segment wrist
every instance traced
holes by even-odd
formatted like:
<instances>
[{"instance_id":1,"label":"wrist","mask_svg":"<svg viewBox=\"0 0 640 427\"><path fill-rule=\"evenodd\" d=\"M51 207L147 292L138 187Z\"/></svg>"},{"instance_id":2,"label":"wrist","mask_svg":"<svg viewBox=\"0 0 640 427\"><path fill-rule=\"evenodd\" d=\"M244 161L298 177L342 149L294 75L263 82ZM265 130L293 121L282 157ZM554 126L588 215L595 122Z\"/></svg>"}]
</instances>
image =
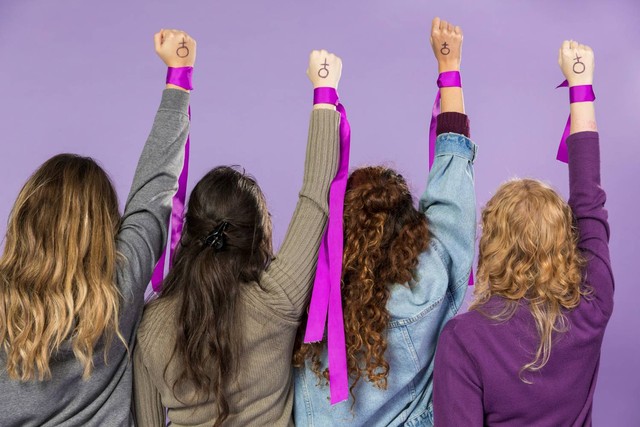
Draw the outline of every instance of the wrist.
<instances>
[{"instance_id":1,"label":"wrist","mask_svg":"<svg viewBox=\"0 0 640 427\"><path fill-rule=\"evenodd\" d=\"M193 67L168 67L166 76L166 80L167 88L180 89L188 92L193 88L192 81L193 71Z\"/></svg>"},{"instance_id":2,"label":"wrist","mask_svg":"<svg viewBox=\"0 0 640 427\"><path fill-rule=\"evenodd\" d=\"M332 104L322 103L317 103L319 104L314 104L313 107L314 110L326 109L336 111L336 106Z\"/></svg>"},{"instance_id":3,"label":"wrist","mask_svg":"<svg viewBox=\"0 0 640 427\"><path fill-rule=\"evenodd\" d=\"M190 93L190 90L184 88L173 84L168 83L165 88L168 89L175 89L180 90L185 92Z\"/></svg>"},{"instance_id":4,"label":"wrist","mask_svg":"<svg viewBox=\"0 0 640 427\"><path fill-rule=\"evenodd\" d=\"M592 86L593 84L593 79L591 78L589 79L567 79L568 85L569 87L580 86Z\"/></svg>"},{"instance_id":5,"label":"wrist","mask_svg":"<svg viewBox=\"0 0 640 427\"><path fill-rule=\"evenodd\" d=\"M337 90L338 83L333 84L329 84L324 82L319 82L315 83L314 81L313 86L313 88L314 90L320 88L330 88L336 90Z\"/></svg>"},{"instance_id":6,"label":"wrist","mask_svg":"<svg viewBox=\"0 0 640 427\"><path fill-rule=\"evenodd\" d=\"M439 60L438 65L438 72L440 73L452 71L460 71L460 63L454 62L440 62Z\"/></svg>"}]
</instances>

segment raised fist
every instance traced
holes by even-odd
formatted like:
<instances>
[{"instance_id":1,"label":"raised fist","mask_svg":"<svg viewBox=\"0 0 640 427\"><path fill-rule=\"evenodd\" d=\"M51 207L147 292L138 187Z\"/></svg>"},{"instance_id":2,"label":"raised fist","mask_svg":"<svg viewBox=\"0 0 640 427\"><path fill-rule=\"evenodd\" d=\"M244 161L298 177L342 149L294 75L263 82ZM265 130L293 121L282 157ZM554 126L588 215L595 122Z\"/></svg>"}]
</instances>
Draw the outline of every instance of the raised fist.
<instances>
[{"instance_id":1,"label":"raised fist","mask_svg":"<svg viewBox=\"0 0 640 427\"><path fill-rule=\"evenodd\" d=\"M331 87L337 89L341 74L342 68L342 62L340 58L335 55L324 50L315 50L310 53L309 65L307 70L307 74L314 88L321 87Z\"/></svg>"},{"instance_id":2,"label":"raised fist","mask_svg":"<svg viewBox=\"0 0 640 427\"><path fill-rule=\"evenodd\" d=\"M189 67L194 65L196 57L196 41L183 31L175 30L164 30L164 29L154 35L155 51L168 67Z\"/></svg>"},{"instance_id":3,"label":"raised fist","mask_svg":"<svg viewBox=\"0 0 640 427\"><path fill-rule=\"evenodd\" d=\"M461 51L463 38L463 34L461 28L453 25L437 17L432 20L432 25L430 41L435 56L438 62L439 72L452 71L459 71L461 60Z\"/></svg>"},{"instance_id":4,"label":"raised fist","mask_svg":"<svg viewBox=\"0 0 640 427\"><path fill-rule=\"evenodd\" d=\"M580 44L575 41L564 41L559 51L558 62L562 71L570 86L589 85L593 84L594 60L594 54L592 49L588 46Z\"/></svg>"}]
</instances>

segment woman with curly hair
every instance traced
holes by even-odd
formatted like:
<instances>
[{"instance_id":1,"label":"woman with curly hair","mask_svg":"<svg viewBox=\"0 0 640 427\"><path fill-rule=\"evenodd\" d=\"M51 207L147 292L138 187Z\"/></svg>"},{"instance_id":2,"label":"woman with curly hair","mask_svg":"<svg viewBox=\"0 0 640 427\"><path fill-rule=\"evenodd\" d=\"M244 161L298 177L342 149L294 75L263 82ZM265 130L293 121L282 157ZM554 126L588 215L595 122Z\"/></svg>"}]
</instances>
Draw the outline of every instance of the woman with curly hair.
<instances>
[{"instance_id":1,"label":"woman with curly hair","mask_svg":"<svg viewBox=\"0 0 640 427\"><path fill-rule=\"evenodd\" d=\"M438 426L485 425L509 425L580 426L591 425L591 412L604 332L612 312L614 284L609 256L607 212L604 208L606 196L600 185L599 143L593 101L571 103L571 127L568 139L570 196L567 204L553 189L538 181L529 179L513 180L501 186L483 211L475 300L470 311L451 320L442 332L436 356L434 387L435 418ZM559 54L559 64L570 86L589 91L593 78L594 55L589 47L565 40Z\"/></svg>"},{"instance_id":2,"label":"woman with curly hair","mask_svg":"<svg viewBox=\"0 0 640 427\"><path fill-rule=\"evenodd\" d=\"M432 418L431 402L433 361L436 341L443 326L460 308L470 275L475 235L475 205L473 169L476 147L469 139L468 119L465 114L461 87L441 89L441 113L438 118L436 154L426 191L417 210L405 179L393 170L379 166L357 169L349 176L344 205L344 223L345 243L343 259L342 293L351 400L331 407L329 398L326 342L300 345L295 354L296 374L295 424L299 426L398 426L430 425ZM461 29L437 18L433 22L431 37L440 72L459 71L462 35Z\"/></svg>"}]
</instances>

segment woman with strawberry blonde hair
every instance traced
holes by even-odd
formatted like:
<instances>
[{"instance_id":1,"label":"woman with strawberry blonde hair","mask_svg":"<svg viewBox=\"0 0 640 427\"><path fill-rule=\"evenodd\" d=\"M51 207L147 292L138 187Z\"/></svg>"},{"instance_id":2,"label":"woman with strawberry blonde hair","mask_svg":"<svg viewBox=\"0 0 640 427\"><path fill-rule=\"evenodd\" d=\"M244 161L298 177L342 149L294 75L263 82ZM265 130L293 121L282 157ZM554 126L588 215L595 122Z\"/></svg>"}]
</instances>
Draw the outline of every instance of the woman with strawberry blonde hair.
<instances>
[{"instance_id":1,"label":"woman with strawberry blonde hair","mask_svg":"<svg viewBox=\"0 0 640 427\"><path fill-rule=\"evenodd\" d=\"M604 207L606 196L600 185L599 143L593 101L571 103L571 127L568 139L570 196L568 204L552 189L539 181L528 179L510 181L499 188L483 212L475 299L469 312L452 319L443 330L437 350L434 379L434 402L435 420L438 426L506 425L576 426L591 425L591 412L604 332L612 312L614 284L608 250L609 228ZM593 52L589 47L572 42L564 42L559 57L560 66L570 86L590 91L593 77Z\"/></svg>"},{"instance_id":2,"label":"woman with strawberry blonde hair","mask_svg":"<svg viewBox=\"0 0 640 427\"><path fill-rule=\"evenodd\" d=\"M119 214L117 197L109 177L93 159L67 154L58 155L45 162L28 180L20 192L9 218L4 252L0 258L0 426L131 426L132 365L130 356L143 310L145 289L165 242L172 198L177 186L189 124L188 109L190 93L169 83L165 90L150 134L139 161L123 216ZM193 67L196 51L195 42L185 32L166 30L155 35L156 51L168 67ZM179 57L175 52L182 46L190 53Z\"/></svg>"}]
</instances>

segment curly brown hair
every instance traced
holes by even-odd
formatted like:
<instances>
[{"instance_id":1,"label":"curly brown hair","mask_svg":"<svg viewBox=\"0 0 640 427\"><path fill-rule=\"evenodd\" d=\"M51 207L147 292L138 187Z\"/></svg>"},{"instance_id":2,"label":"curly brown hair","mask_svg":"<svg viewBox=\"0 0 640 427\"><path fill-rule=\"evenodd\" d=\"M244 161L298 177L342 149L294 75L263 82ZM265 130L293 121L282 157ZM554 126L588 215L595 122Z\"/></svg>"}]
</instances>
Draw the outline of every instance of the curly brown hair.
<instances>
[{"instance_id":1,"label":"curly brown hair","mask_svg":"<svg viewBox=\"0 0 640 427\"><path fill-rule=\"evenodd\" d=\"M410 191L403 177L391 169L379 166L361 168L353 171L348 180L344 206L344 247L342 281L342 297L349 373L353 381L350 387L351 396L356 385L363 376L380 389L386 389L389 365L384 356L387 348L386 333L390 317L386 305L390 295L388 285L409 282L414 276L419 254L427 249L429 238L426 216L416 208ZM310 359L312 369L320 379L328 380L328 369L322 370L320 357L327 341L304 345L300 339L294 357L294 366L303 367L306 359ZM299 331L304 332L306 324Z\"/></svg>"}]
</instances>

